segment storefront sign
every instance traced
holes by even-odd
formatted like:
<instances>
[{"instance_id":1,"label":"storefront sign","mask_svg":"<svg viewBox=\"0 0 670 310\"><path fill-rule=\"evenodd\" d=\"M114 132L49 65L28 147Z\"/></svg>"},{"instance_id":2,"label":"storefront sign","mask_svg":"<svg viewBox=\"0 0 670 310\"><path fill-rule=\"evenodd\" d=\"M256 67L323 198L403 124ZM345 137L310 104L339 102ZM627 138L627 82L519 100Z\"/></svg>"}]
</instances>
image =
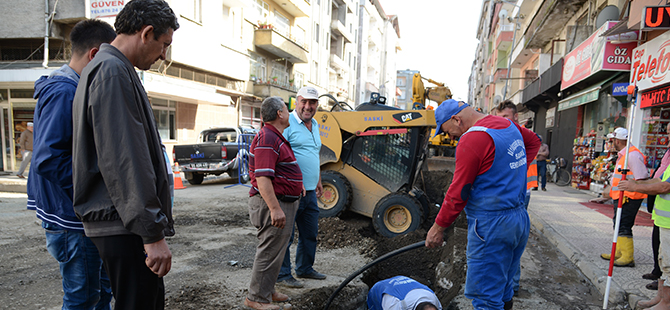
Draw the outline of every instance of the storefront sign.
<instances>
[{"instance_id":1,"label":"storefront sign","mask_svg":"<svg viewBox=\"0 0 670 310\"><path fill-rule=\"evenodd\" d=\"M641 28L645 30L666 29L670 29L670 6L646 6L643 12L643 16L641 22Z\"/></svg>"},{"instance_id":2,"label":"storefront sign","mask_svg":"<svg viewBox=\"0 0 670 310\"><path fill-rule=\"evenodd\" d=\"M631 84L637 85L640 92L666 84L670 81L670 74L667 72L670 71L670 32L665 32L656 38L634 49L632 63L630 71Z\"/></svg>"},{"instance_id":3,"label":"storefront sign","mask_svg":"<svg viewBox=\"0 0 670 310\"><path fill-rule=\"evenodd\" d=\"M624 43L617 43L609 42L606 38L599 36L618 22L608 21L575 49L566 55L562 75L561 91L586 78L599 71L626 71L630 70L632 51L638 44L634 42Z\"/></svg>"},{"instance_id":4,"label":"storefront sign","mask_svg":"<svg viewBox=\"0 0 670 310\"><path fill-rule=\"evenodd\" d=\"M670 85L667 85L660 88L655 89L644 92L640 92L640 108L646 108L656 106L664 105L670 103Z\"/></svg>"},{"instance_id":5,"label":"storefront sign","mask_svg":"<svg viewBox=\"0 0 670 310\"><path fill-rule=\"evenodd\" d=\"M627 94L627 88L629 84L630 83L614 83L612 87L612 96L626 96Z\"/></svg>"},{"instance_id":6,"label":"storefront sign","mask_svg":"<svg viewBox=\"0 0 670 310\"><path fill-rule=\"evenodd\" d=\"M90 0L90 8L91 18L93 19L97 18L114 17L122 10L125 5L127 1L123 0L114 1L106 0Z\"/></svg>"},{"instance_id":7,"label":"storefront sign","mask_svg":"<svg viewBox=\"0 0 670 310\"><path fill-rule=\"evenodd\" d=\"M558 111L562 111L568 109L588 103L597 100L599 96L599 91L601 87L598 86L579 93L559 102Z\"/></svg>"}]
</instances>

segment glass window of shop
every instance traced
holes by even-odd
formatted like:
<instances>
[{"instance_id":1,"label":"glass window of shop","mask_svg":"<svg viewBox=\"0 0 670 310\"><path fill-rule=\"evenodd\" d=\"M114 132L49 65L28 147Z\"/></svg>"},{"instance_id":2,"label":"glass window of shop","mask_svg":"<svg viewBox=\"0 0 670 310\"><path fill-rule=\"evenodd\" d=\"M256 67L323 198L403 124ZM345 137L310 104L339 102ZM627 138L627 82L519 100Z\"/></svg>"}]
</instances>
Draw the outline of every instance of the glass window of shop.
<instances>
[{"instance_id":1,"label":"glass window of shop","mask_svg":"<svg viewBox=\"0 0 670 310\"><path fill-rule=\"evenodd\" d=\"M667 128L670 123L670 106L666 106L647 108L642 110L642 114L643 120L641 128L641 139L638 147L647 157L647 167L654 169L659 166L662 158L668 148L669 143L669 139Z\"/></svg>"},{"instance_id":2,"label":"glass window of shop","mask_svg":"<svg viewBox=\"0 0 670 310\"><path fill-rule=\"evenodd\" d=\"M587 135L591 130L596 131L599 123L603 123L606 132L612 132L617 127L627 127L627 113L628 111L625 97L622 99L613 96L605 91L601 91L598 99L592 103L585 106L584 114L583 135Z\"/></svg>"},{"instance_id":3,"label":"glass window of shop","mask_svg":"<svg viewBox=\"0 0 670 310\"><path fill-rule=\"evenodd\" d=\"M34 93L34 89L30 88L18 88L14 89L0 89L0 106L2 109L2 117L0 117L0 135L2 138L2 154L0 166L1 170L6 171L17 171L22 161L21 149L19 144L21 133L27 130L27 123L33 121L34 112L36 101L32 97Z\"/></svg>"},{"instance_id":4,"label":"glass window of shop","mask_svg":"<svg viewBox=\"0 0 670 310\"><path fill-rule=\"evenodd\" d=\"M172 141L176 140L176 101L156 98L150 98L157 128L162 141Z\"/></svg>"}]
</instances>

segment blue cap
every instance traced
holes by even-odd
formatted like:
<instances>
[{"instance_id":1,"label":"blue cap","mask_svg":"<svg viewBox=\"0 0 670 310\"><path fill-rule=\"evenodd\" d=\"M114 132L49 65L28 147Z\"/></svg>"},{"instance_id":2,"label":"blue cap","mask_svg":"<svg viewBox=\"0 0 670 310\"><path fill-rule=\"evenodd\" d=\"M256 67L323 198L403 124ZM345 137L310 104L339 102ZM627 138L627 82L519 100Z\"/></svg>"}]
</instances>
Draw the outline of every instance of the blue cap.
<instances>
[{"instance_id":1,"label":"blue cap","mask_svg":"<svg viewBox=\"0 0 670 310\"><path fill-rule=\"evenodd\" d=\"M453 99L448 99L440 104L435 111L435 117L437 124L436 135L435 133L434 137L443 132L441 127L443 123L447 121L464 109L470 105L462 101L458 101Z\"/></svg>"}]
</instances>

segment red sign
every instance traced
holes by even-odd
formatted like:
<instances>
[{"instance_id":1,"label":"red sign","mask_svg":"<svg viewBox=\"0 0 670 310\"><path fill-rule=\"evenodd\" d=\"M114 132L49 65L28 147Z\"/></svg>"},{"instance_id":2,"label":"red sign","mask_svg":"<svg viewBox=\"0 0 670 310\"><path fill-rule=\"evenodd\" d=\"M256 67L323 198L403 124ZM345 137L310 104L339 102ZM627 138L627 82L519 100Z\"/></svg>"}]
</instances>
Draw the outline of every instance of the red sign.
<instances>
[{"instance_id":1,"label":"red sign","mask_svg":"<svg viewBox=\"0 0 670 310\"><path fill-rule=\"evenodd\" d=\"M663 87L645 92L640 92L640 108L645 108L664 105L670 103L670 85L668 85Z\"/></svg>"},{"instance_id":2,"label":"red sign","mask_svg":"<svg viewBox=\"0 0 670 310\"><path fill-rule=\"evenodd\" d=\"M670 6L649 6L644 9L643 13L642 24L641 28L650 30L657 29L666 29L670 28Z\"/></svg>"},{"instance_id":3,"label":"red sign","mask_svg":"<svg viewBox=\"0 0 670 310\"><path fill-rule=\"evenodd\" d=\"M670 74L667 73L670 71L670 33L666 32L654 39L636 48L633 52L633 60L630 71L630 83L638 86L639 91L655 88L659 86L664 85L670 82Z\"/></svg>"}]
</instances>

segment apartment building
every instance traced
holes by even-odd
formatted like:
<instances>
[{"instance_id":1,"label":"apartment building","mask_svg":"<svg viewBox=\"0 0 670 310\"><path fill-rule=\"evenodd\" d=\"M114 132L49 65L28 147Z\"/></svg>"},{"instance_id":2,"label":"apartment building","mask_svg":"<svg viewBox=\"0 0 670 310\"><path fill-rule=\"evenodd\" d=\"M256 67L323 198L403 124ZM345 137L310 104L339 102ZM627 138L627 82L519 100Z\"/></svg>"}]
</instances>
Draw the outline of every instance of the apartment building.
<instances>
[{"instance_id":1,"label":"apartment building","mask_svg":"<svg viewBox=\"0 0 670 310\"><path fill-rule=\"evenodd\" d=\"M294 102L297 89L304 85L314 86L322 93L330 93L340 101L355 105L356 81L359 74L357 47L359 40L359 6L365 6L368 1L348 0L167 0L179 18L180 29L176 31L165 61L156 62L149 71L138 71L152 104L160 135L170 152L173 144L195 143L200 131L209 127L242 125L260 127L260 104L267 96L280 96L288 103ZM98 18L113 24L116 15L127 1L64 0L6 0L0 15L0 105L3 115L0 119L0 132L2 147L2 170L16 170L20 162L15 141L27 122L32 120L36 101L32 98L34 81L60 67L69 60L69 32L76 22L86 18Z\"/></svg>"}]
</instances>

